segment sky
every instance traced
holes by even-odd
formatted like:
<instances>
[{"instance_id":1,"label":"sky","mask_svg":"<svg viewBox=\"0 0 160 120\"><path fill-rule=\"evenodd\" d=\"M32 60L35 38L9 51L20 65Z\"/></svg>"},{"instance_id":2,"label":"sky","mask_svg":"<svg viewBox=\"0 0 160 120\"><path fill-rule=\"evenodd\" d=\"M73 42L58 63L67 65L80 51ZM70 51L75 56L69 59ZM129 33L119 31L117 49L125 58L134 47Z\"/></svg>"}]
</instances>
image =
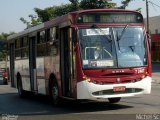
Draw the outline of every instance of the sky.
<instances>
[{"instance_id":1,"label":"sky","mask_svg":"<svg viewBox=\"0 0 160 120\"><path fill-rule=\"evenodd\" d=\"M35 8L39 8L43 9L47 7L50 7L54 5L59 5L69 3L69 0L0 0L0 33L4 32L5 33L14 32L18 32L23 31L26 27L26 25L21 22L20 19L22 17L29 20L28 15L31 14L35 14L34 9ZM131 2L127 8L127 9L132 10L134 10L138 8L142 8L142 13L145 18L146 16L146 8L145 1L141 0L133 0L135 1ZM160 7L154 6L150 3L149 4L149 15L150 17L155 16L159 16L160 14ZM159 6L160 6L160 0L149 0ZM112 2L114 2L118 4L118 6L120 5L121 1L122 0L112 0Z\"/></svg>"}]
</instances>

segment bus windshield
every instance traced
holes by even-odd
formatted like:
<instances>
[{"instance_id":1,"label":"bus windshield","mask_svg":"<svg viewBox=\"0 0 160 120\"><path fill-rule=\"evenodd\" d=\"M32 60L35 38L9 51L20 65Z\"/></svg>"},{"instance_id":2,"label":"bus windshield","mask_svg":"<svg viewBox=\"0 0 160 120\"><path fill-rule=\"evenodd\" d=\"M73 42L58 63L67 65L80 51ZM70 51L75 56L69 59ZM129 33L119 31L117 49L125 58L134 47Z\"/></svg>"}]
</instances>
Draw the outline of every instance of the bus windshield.
<instances>
[{"instance_id":1,"label":"bus windshield","mask_svg":"<svg viewBox=\"0 0 160 120\"><path fill-rule=\"evenodd\" d=\"M135 67L148 65L147 64L146 45L144 32L142 27L132 27L127 26L123 27L115 27L97 28L93 28L79 29L79 35L81 52L81 56L82 60L83 68L116 68Z\"/></svg>"}]
</instances>

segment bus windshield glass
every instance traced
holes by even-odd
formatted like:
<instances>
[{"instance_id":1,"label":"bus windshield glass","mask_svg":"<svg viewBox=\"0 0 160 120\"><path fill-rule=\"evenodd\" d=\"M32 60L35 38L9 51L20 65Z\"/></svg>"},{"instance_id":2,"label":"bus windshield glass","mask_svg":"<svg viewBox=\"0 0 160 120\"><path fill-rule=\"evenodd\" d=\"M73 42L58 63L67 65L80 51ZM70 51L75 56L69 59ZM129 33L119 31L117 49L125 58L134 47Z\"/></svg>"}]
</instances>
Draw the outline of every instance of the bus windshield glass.
<instances>
[{"instance_id":1,"label":"bus windshield glass","mask_svg":"<svg viewBox=\"0 0 160 120\"><path fill-rule=\"evenodd\" d=\"M95 28L79 29L79 35L81 52L81 56L82 60L83 68L115 68L136 67L148 65L147 64L146 45L143 28L139 27L133 27L126 26L122 27L117 27L99 28Z\"/></svg>"}]
</instances>

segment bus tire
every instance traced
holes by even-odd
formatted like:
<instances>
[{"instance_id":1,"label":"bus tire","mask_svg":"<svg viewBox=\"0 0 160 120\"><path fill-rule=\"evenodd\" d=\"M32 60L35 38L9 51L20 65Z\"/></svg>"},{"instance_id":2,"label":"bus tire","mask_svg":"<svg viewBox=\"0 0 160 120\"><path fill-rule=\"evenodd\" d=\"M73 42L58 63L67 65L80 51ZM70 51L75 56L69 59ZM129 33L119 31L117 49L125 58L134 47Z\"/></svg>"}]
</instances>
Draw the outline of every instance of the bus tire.
<instances>
[{"instance_id":1,"label":"bus tire","mask_svg":"<svg viewBox=\"0 0 160 120\"><path fill-rule=\"evenodd\" d=\"M51 84L50 91L51 99L54 106L59 106L60 104L61 98L59 96L59 91L57 82L53 81Z\"/></svg>"},{"instance_id":2,"label":"bus tire","mask_svg":"<svg viewBox=\"0 0 160 120\"><path fill-rule=\"evenodd\" d=\"M117 97L119 98L108 98L110 104L111 103L118 103L121 99L121 97Z\"/></svg>"},{"instance_id":3,"label":"bus tire","mask_svg":"<svg viewBox=\"0 0 160 120\"><path fill-rule=\"evenodd\" d=\"M23 90L22 83L20 76L19 76L17 80L17 84L18 94L20 98L24 98L25 96L25 91Z\"/></svg>"}]
</instances>

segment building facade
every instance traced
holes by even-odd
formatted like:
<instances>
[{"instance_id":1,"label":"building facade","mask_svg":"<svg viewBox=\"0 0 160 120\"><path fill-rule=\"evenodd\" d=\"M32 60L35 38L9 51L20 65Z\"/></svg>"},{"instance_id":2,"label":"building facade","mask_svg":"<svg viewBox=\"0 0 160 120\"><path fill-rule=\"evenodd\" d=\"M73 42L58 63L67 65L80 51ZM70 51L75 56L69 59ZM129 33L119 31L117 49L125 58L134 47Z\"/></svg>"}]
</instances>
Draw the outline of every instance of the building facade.
<instances>
[{"instance_id":1,"label":"building facade","mask_svg":"<svg viewBox=\"0 0 160 120\"><path fill-rule=\"evenodd\" d=\"M159 63L160 59L160 16L153 16L155 17L150 17L149 20L149 28L150 32L149 30L151 37L151 53L152 61L158 61Z\"/></svg>"}]
</instances>

